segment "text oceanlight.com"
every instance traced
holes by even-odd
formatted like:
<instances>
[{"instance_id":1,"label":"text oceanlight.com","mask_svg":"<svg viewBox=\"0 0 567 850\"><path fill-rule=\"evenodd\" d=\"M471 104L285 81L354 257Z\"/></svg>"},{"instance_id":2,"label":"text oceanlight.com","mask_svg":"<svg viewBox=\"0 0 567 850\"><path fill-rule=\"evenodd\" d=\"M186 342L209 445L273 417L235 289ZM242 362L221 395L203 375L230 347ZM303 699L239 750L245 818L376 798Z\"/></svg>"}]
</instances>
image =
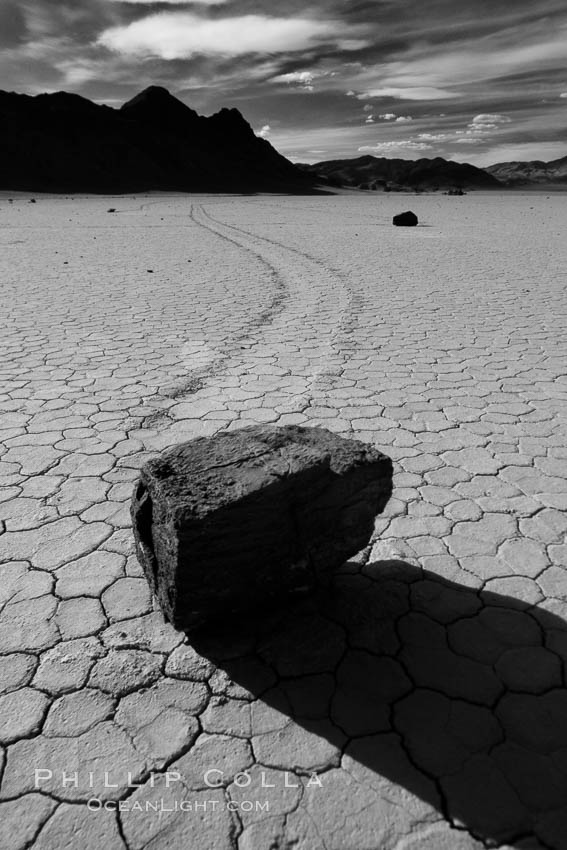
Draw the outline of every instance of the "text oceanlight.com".
<instances>
[{"instance_id":1,"label":"text oceanlight.com","mask_svg":"<svg viewBox=\"0 0 567 850\"><path fill-rule=\"evenodd\" d=\"M86 805L89 810L94 812L102 810L125 812L161 813L180 812L190 813L195 812L215 812L223 810L249 812L270 812L270 802L266 800L244 800L240 801L230 800L193 800L187 799L170 801L163 799L139 801L135 800L102 800L98 798L92 798L87 801Z\"/></svg>"}]
</instances>

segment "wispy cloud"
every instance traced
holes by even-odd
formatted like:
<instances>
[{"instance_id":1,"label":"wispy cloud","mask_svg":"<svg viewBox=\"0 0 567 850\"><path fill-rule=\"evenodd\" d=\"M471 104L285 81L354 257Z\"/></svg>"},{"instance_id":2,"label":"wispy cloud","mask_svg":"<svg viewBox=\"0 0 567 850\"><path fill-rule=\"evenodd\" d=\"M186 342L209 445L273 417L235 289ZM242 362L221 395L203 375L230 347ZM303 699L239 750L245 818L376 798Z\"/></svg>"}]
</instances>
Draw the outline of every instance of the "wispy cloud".
<instances>
[{"instance_id":1,"label":"wispy cloud","mask_svg":"<svg viewBox=\"0 0 567 850\"><path fill-rule=\"evenodd\" d=\"M511 123L511 119L509 116L501 114L479 114L474 117L470 123L469 128L480 132L483 131L495 129L501 125Z\"/></svg>"},{"instance_id":2,"label":"wispy cloud","mask_svg":"<svg viewBox=\"0 0 567 850\"><path fill-rule=\"evenodd\" d=\"M296 71L278 75L272 78L272 82L289 84L296 83L302 85L311 85L317 74L312 71Z\"/></svg>"},{"instance_id":3,"label":"wispy cloud","mask_svg":"<svg viewBox=\"0 0 567 850\"><path fill-rule=\"evenodd\" d=\"M355 50L364 47L366 42L360 38L361 32L359 27L346 27L339 22L295 17L285 18L254 14L215 19L205 18L190 12L168 12L153 14L124 26L111 27L99 36L99 43L110 49L126 55L153 55L169 60L188 58L198 54L229 56L257 54L283 53L306 50L321 44L331 45L340 50Z\"/></svg>"},{"instance_id":4,"label":"wispy cloud","mask_svg":"<svg viewBox=\"0 0 567 850\"><path fill-rule=\"evenodd\" d=\"M312 92L314 91L314 80L319 75L311 71L295 71L277 75L271 79L271 83L280 83L292 86L303 91Z\"/></svg>"},{"instance_id":5,"label":"wispy cloud","mask_svg":"<svg viewBox=\"0 0 567 850\"><path fill-rule=\"evenodd\" d=\"M412 116L407 115L405 116L399 116L394 113L384 113L378 115L378 118L384 121L391 121L397 123L407 123L413 120Z\"/></svg>"},{"instance_id":6,"label":"wispy cloud","mask_svg":"<svg viewBox=\"0 0 567 850\"><path fill-rule=\"evenodd\" d=\"M392 141L378 142L372 145L365 145L358 148L359 152L382 153L387 153L391 155L397 151L421 151L430 150L432 146L424 142L420 142L412 140L399 140L397 141Z\"/></svg>"},{"instance_id":7,"label":"wispy cloud","mask_svg":"<svg viewBox=\"0 0 567 850\"><path fill-rule=\"evenodd\" d=\"M166 5L181 5L185 6L192 5L215 6L226 4L230 0L111 0L111 2L124 3L128 3L134 5L150 5L155 6L159 3Z\"/></svg>"},{"instance_id":8,"label":"wispy cloud","mask_svg":"<svg viewBox=\"0 0 567 850\"><path fill-rule=\"evenodd\" d=\"M393 98L401 100L428 101L433 101L449 99L457 97L455 93L447 90L430 86L417 86L413 85L403 86L399 85L397 86L385 86L371 89L360 93L356 95L358 99L362 99Z\"/></svg>"},{"instance_id":9,"label":"wispy cloud","mask_svg":"<svg viewBox=\"0 0 567 850\"><path fill-rule=\"evenodd\" d=\"M20 44L25 40L27 33L27 24L25 16L18 4L9 0L5 0L0 7L0 46L8 47Z\"/></svg>"},{"instance_id":10,"label":"wispy cloud","mask_svg":"<svg viewBox=\"0 0 567 850\"><path fill-rule=\"evenodd\" d=\"M327 87L334 84L333 78L337 77L337 71L333 70L327 70L320 68L305 70L296 70L289 72L277 74L268 81L272 84L283 85L297 91L315 92L319 83L323 83Z\"/></svg>"},{"instance_id":11,"label":"wispy cloud","mask_svg":"<svg viewBox=\"0 0 567 850\"><path fill-rule=\"evenodd\" d=\"M481 167L486 166L500 162L537 160L548 161L561 158L566 155L566 145L562 142L527 142L494 146L482 152L467 156L467 160Z\"/></svg>"}]
</instances>

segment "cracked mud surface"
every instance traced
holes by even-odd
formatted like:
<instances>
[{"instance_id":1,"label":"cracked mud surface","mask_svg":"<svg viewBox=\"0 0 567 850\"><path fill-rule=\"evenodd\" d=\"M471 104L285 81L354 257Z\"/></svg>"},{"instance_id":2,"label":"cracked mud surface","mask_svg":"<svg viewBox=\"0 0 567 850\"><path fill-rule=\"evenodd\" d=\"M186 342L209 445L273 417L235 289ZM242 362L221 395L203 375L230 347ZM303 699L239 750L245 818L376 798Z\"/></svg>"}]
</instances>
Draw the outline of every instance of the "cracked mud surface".
<instances>
[{"instance_id":1,"label":"cracked mud surface","mask_svg":"<svg viewBox=\"0 0 567 850\"><path fill-rule=\"evenodd\" d=\"M566 557L567 501L565 291L567 261L563 196L474 196L462 198L419 197L411 204L427 227L401 233L389 225L401 198L112 198L118 213L107 216L108 199L0 200L3 297L0 414L0 519L0 848L95 850L266 850L479 850L484 846L564 850L567 832L567 646ZM316 424L374 443L396 461L393 498L376 525L373 545L339 570L332 592L232 633L186 639L163 622L133 555L128 506L138 468L153 453L182 440L256 422ZM220 788L207 788L203 776L210 767L223 772ZM91 813L86 801L110 801L110 808ZM268 810L247 810L249 801L269 804ZM62 772L78 774L77 783L62 781ZM165 811L144 810L159 799ZM45 772L36 788L34 768Z\"/></svg>"}]
</instances>

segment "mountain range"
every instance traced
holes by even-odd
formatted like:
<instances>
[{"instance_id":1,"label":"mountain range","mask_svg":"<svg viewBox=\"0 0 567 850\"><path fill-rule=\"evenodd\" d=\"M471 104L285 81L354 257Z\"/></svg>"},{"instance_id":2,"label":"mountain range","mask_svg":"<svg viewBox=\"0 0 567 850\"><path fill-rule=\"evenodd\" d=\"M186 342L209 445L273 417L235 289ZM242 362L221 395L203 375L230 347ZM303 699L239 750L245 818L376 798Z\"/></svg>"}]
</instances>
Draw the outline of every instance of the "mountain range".
<instances>
[{"instance_id":1,"label":"mountain range","mask_svg":"<svg viewBox=\"0 0 567 850\"><path fill-rule=\"evenodd\" d=\"M78 192L116 193L155 190L197 192L279 192L312 194L339 187L397 191L459 191L567 183L567 157L550 162L508 162L481 169L469 164L450 161L442 158L410 160L378 158L371 156L295 165L275 150L268 140L258 137L238 110L224 108L210 117L201 116L162 87L150 86L117 109L94 103L78 95L62 92L34 96L0 91L0 189L73 193Z\"/></svg>"},{"instance_id":2,"label":"mountain range","mask_svg":"<svg viewBox=\"0 0 567 850\"><path fill-rule=\"evenodd\" d=\"M332 160L309 165L300 165L305 172L320 178L322 182L332 187L347 187L391 191L399 191L405 189L429 191L458 189L495 189L502 188L500 181L494 176L475 166L446 160L442 158L410 160L379 158L368 155L353 159Z\"/></svg>"},{"instance_id":3,"label":"mountain range","mask_svg":"<svg viewBox=\"0 0 567 850\"><path fill-rule=\"evenodd\" d=\"M515 186L539 184L567 184L567 156L562 158L548 162L539 161L519 162L515 161L496 164L484 169L490 174L507 186Z\"/></svg>"},{"instance_id":4,"label":"mountain range","mask_svg":"<svg viewBox=\"0 0 567 850\"><path fill-rule=\"evenodd\" d=\"M157 189L200 192L313 192L313 177L301 171L276 151L268 141L257 136L237 109L224 109L210 117L201 116L161 87L151 86L117 109L94 103L78 95L63 92L33 96L0 91L0 188L14 190L115 193Z\"/></svg>"}]
</instances>

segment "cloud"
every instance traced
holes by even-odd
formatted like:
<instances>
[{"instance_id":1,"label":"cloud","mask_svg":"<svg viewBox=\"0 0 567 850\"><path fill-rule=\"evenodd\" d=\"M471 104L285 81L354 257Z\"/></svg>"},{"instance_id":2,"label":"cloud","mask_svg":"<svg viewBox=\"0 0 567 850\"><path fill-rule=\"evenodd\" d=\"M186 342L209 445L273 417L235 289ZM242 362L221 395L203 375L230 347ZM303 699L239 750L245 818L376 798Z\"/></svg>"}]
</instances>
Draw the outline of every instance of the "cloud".
<instances>
[{"instance_id":1,"label":"cloud","mask_svg":"<svg viewBox=\"0 0 567 850\"><path fill-rule=\"evenodd\" d=\"M371 145L364 145L357 149L362 152L369 152L395 156L398 152L411 151L424 151L436 148L442 150L449 145L479 145L487 142L497 130L513 122L509 116L498 113L482 113L473 117L464 129L455 129L430 132L421 132L408 139L381 141ZM382 120L389 121L394 125L400 123L408 123L414 120L412 116L398 116L394 113L385 113L379 116Z\"/></svg>"},{"instance_id":2,"label":"cloud","mask_svg":"<svg viewBox=\"0 0 567 850\"><path fill-rule=\"evenodd\" d=\"M436 0L435 9L427 10L416 21L403 26L404 42L385 50L381 57L375 48L376 62L367 61L349 76L345 84L360 99L392 98L401 101L454 101L454 112L463 102L476 103L479 112L491 113L514 101L522 101L530 96L534 104L541 100L546 78L554 85L561 85L567 54L566 26L567 20L566 7L552 29L542 10L528 17L527 3L521 10L521 0L511 9L495 11L496 17L503 15L503 22L498 26L496 19L473 21L466 8L453 9L446 0ZM392 21L398 16L392 8ZM514 86L513 76L519 77ZM440 14L445 6L445 15Z\"/></svg>"},{"instance_id":3,"label":"cloud","mask_svg":"<svg viewBox=\"0 0 567 850\"><path fill-rule=\"evenodd\" d=\"M396 123L407 123L413 120L412 116L399 116L394 113L383 113L378 115L378 118L383 121L391 122ZM370 114L367 119L365 123L375 123L375 119L373 114ZM364 111L366 112L374 108L368 104L364 106Z\"/></svg>"},{"instance_id":4,"label":"cloud","mask_svg":"<svg viewBox=\"0 0 567 850\"><path fill-rule=\"evenodd\" d=\"M485 113L474 116L465 129L454 129L442 132L422 132L417 135L417 140L428 143L432 142L438 144L466 144L471 145L483 143L490 139L501 128L512 123L512 119L509 116L497 113Z\"/></svg>"},{"instance_id":5,"label":"cloud","mask_svg":"<svg viewBox=\"0 0 567 850\"><path fill-rule=\"evenodd\" d=\"M566 142L535 142L503 144L491 147L485 151L471 154L467 159L477 165L482 167L501 162L538 160L549 161L566 156Z\"/></svg>"},{"instance_id":6,"label":"cloud","mask_svg":"<svg viewBox=\"0 0 567 850\"><path fill-rule=\"evenodd\" d=\"M509 116L497 113L486 113L476 115L468 125L465 130L456 130L452 140L459 144L471 144L478 143L487 138L491 137L497 132L507 125L511 124L512 120Z\"/></svg>"},{"instance_id":7,"label":"cloud","mask_svg":"<svg viewBox=\"0 0 567 850\"><path fill-rule=\"evenodd\" d=\"M256 133L257 136L264 139L268 137L270 133L271 129L270 125L266 124L258 131Z\"/></svg>"},{"instance_id":8,"label":"cloud","mask_svg":"<svg viewBox=\"0 0 567 850\"><path fill-rule=\"evenodd\" d=\"M205 5L210 6L223 5L229 1L227 0L112 0L113 2L126 3L134 5L151 5L155 6L158 2L161 3L171 5L182 5L186 6L191 5Z\"/></svg>"},{"instance_id":9,"label":"cloud","mask_svg":"<svg viewBox=\"0 0 567 850\"><path fill-rule=\"evenodd\" d=\"M560 98L567 98L567 92L564 92L560 94Z\"/></svg>"},{"instance_id":10,"label":"cloud","mask_svg":"<svg viewBox=\"0 0 567 850\"><path fill-rule=\"evenodd\" d=\"M419 139L427 142L432 141L438 142L445 141L452 139L452 134L444 133L421 133L416 137Z\"/></svg>"},{"instance_id":11,"label":"cloud","mask_svg":"<svg viewBox=\"0 0 567 850\"><path fill-rule=\"evenodd\" d=\"M290 72L278 75L272 78L270 82L275 83L282 83L293 86L301 90L310 92L314 91L314 84L315 79L323 76L327 76L326 72L305 71L298 71Z\"/></svg>"},{"instance_id":12,"label":"cloud","mask_svg":"<svg viewBox=\"0 0 567 850\"><path fill-rule=\"evenodd\" d=\"M413 100L418 101L423 100L427 101L449 99L456 97L456 94L447 90L431 86L386 86L388 87L375 88L355 95L360 99L390 97L402 100Z\"/></svg>"},{"instance_id":13,"label":"cloud","mask_svg":"<svg viewBox=\"0 0 567 850\"><path fill-rule=\"evenodd\" d=\"M272 82L292 83L311 84L315 76L313 72L309 71L297 71L283 74L277 76L272 79Z\"/></svg>"},{"instance_id":14,"label":"cloud","mask_svg":"<svg viewBox=\"0 0 567 850\"><path fill-rule=\"evenodd\" d=\"M410 122L413 120L412 116L398 116L394 113L383 113L378 116L381 120L386 121L391 121L397 123L405 123Z\"/></svg>"},{"instance_id":15,"label":"cloud","mask_svg":"<svg viewBox=\"0 0 567 850\"><path fill-rule=\"evenodd\" d=\"M511 123L511 117L501 114L479 114L474 117L469 125L469 129L481 131L497 129L500 125Z\"/></svg>"},{"instance_id":16,"label":"cloud","mask_svg":"<svg viewBox=\"0 0 567 850\"><path fill-rule=\"evenodd\" d=\"M391 97L421 100L436 100L457 97L463 86L470 86L479 91L481 84L489 82L493 85L515 74L531 71L538 73L547 68L563 68L567 53L564 26L558 26L552 35L542 38L542 33L550 30L536 25L533 32L528 29L522 33L516 28L504 32L496 28L480 39L472 27L467 38L455 39L457 33L440 26L435 35L440 41L436 45L428 39L411 41L407 48L397 52L390 58L373 67L367 64L358 80L354 79L348 84L367 97ZM379 88L373 84L379 79Z\"/></svg>"},{"instance_id":17,"label":"cloud","mask_svg":"<svg viewBox=\"0 0 567 850\"><path fill-rule=\"evenodd\" d=\"M25 16L17 4L13 2L4 2L0 7L0 46L7 47L11 47L17 45L23 41L27 33L27 26Z\"/></svg>"},{"instance_id":18,"label":"cloud","mask_svg":"<svg viewBox=\"0 0 567 850\"><path fill-rule=\"evenodd\" d=\"M432 146L424 142L417 142L413 140L401 140L395 141L379 142L373 145L365 145L358 148L358 151L363 152L374 152L390 153L398 149L403 150L421 151L431 149Z\"/></svg>"},{"instance_id":19,"label":"cloud","mask_svg":"<svg viewBox=\"0 0 567 850\"><path fill-rule=\"evenodd\" d=\"M361 30L336 21L313 20L306 18L279 18L258 14L252 14L211 20L188 12L165 12L151 15L126 25L109 28L99 37L98 42L109 49L131 56L158 56L167 60L189 58L196 55L206 55L239 56L249 54L271 54L307 50L321 44L329 44L343 50L355 50L365 45L366 41L355 37Z\"/></svg>"},{"instance_id":20,"label":"cloud","mask_svg":"<svg viewBox=\"0 0 567 850\"><path fill-rule=\"evenodd\" d=\"M100 63L83 60L66 60L64 59L57 63L57 67L60 72L64 74L66 83L73 86L77 85L79 86L98 77L102 70Z\"/></svg>"}]
</instances>

